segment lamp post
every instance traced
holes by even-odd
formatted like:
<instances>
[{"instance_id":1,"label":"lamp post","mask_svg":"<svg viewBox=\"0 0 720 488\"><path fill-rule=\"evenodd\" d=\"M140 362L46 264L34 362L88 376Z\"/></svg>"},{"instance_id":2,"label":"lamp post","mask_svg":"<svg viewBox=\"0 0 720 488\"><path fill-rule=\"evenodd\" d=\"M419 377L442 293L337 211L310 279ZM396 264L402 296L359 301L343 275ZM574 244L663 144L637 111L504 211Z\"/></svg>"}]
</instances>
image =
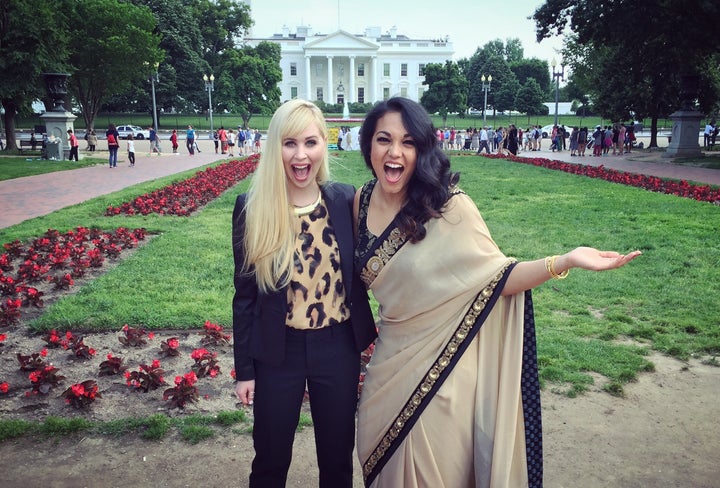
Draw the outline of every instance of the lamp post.
<instances>
[{"instance_id":1,"label":"lamp post","mask_svg":"<svg viewBox=\"0 0 720 488\"><path fill-rule=\"evenodd\" d=\"M159 81L159 71L158 73L159 64L157 61L154 65L155 71L150 77L151 81L152 94L153 116L153 126L156 134L157 134L158 128L157 111L155 89L155 83Z\"/></svg>"},{"instance_id":2,"label":"lamp post","mask_svg":"<svg viewBox=\"0 0 720 488\"><path fill-rule=\"evenodd\" d=\"M555 110L554 125L557 126L558 124L558 117L559 85L560 79L564 79L564 65L561 64L560 71L556 71L557 62L555 58L553 58L551 63L552 69L552 75L556 82L555 97Z\"/></svg>"},{"instance_id":3,"label":"lamp post","mask_svg":"<svg viewBox=\"0 0 720 488\"><path fill-rule=\"evenodd\" d=\"M212 96L211 94L214 89L214 76L212 73L209 77L204 74L203 79L205 84L205 88L208 93L209 101L209 111L210 131L212 135L213 129L212 106Z\"/></svg>"},{"instance_id":4,"label":"lamp post","mask_svg":"<svg viewBox=\"0 0 720 488\"><path fill-rule=\"evenodd\" d=\"M481 76L482 88L484 92L484 96L483 119L483 127L486 127L486 121L487 99L487 94L490 89L492 78L491 74L486 77L484 74Z\"/></svg>"}]
</instances>

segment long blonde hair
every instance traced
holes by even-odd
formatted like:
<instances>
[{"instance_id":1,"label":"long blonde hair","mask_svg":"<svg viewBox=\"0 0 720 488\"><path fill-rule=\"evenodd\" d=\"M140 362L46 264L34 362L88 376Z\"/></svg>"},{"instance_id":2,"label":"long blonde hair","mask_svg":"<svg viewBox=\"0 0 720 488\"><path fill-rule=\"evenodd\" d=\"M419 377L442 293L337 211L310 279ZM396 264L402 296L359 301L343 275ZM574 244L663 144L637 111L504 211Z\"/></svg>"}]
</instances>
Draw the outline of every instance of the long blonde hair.
<instances>
[{"instance_id":1,"label":"long blonde hair","mask_svg":"<svg viewBox=\"0 0 720 488\"><path fill-rule=\"evenodd\" d=\"M284 139L298 136L310 125L315 124L321 132L323 142L327 148L328 131L323 114L317 106L305 100L293 99L280 106L272 117L267 134L267 140L248 192L245 208L246 220L244 239L245 254L244 271L249 272L254 268L255 277L259 288L263 292L275 291L287 285L292 277L296 234L293 223L294 215L289 200L287 189L287 179L282 158L282 144ZM325 150L316 179L320 186L329 180L328 150Z\"/></svg>"}]
</instances>

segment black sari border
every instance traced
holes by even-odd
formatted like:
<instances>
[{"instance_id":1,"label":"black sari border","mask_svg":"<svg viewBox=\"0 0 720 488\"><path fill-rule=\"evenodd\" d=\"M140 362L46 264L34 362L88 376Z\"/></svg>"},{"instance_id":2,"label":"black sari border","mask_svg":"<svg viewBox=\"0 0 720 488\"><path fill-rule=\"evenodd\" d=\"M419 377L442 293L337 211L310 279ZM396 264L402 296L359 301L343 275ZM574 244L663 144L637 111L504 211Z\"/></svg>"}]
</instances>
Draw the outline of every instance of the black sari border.
<instances>
[{"instance_id":1,"label":"black sari border","mask_svg":"<svg viewBox=\"0 0 720 488\"><path fill-rule=\"evenodd\" d=\"M507 264L477 296L458 327L435 361L426 373L389 428L362 467L366 487L370 486L410 431L432 399L447 378L482 326L500 296L510 272L517 263L513 262Z\"/></svg>"}]
</instances>

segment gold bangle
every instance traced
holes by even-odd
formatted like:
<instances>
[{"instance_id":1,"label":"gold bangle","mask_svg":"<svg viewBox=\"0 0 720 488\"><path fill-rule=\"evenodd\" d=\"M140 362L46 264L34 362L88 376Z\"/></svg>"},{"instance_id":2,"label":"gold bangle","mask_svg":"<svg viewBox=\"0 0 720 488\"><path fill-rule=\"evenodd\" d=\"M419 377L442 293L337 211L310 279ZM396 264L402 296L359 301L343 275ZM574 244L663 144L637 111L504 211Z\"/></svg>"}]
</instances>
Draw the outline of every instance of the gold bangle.
<instances>
[{"instance_id":1,"label":"gold bangle","mask_svg":"<svg viewBox=\"0 0 720 488\"><path fill-rule=\"evenodd\" d=\"M555 279L564 279L569 275L569 270L566 270L558 274L555 270L555 267L554 267L556 259L560 256L557 255L552 256L545 257L545 265L546 269L551 276Z\"/></svg>"}]
</instances>

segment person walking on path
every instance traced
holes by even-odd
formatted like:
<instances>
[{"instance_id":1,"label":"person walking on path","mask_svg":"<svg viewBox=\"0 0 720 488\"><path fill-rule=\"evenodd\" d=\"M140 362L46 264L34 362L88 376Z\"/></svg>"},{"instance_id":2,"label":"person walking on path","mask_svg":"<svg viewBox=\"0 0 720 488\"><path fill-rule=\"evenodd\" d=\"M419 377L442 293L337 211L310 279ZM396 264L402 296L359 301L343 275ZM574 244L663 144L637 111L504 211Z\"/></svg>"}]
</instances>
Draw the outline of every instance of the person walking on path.
<instances>
[{"instance_id":1,"label":"person walking on path","mask_svg":"<svg viewBox=\"0 0 720 488\"><path fill-rule=\"evenodd\" d=\"M95 152L98 140L97 136L94 130L90 129L88 135L88 148L90 152Z\"/></svg>"},{"instance_id":2,"label":"person walking on path","mask_svg":"<svg viewBox=\"0 0 720 488\"><path fill-rule=\"evenodd\" d=\"M350 185L329 181L328 131L323 114L312 102L293 99L280 106L270 121L266 146L248 192L237 197L232 219L232 246L234 258L233 339L236 382L234 392L243 405L253 405L253 444L255 452L249 479L250 488L285 488L292 457L292 448L305 391L309 393L319 471L319 486L323 488L353 488L353 453L361 353L376 338L375 326L366 291L353 269L354 238L351 212L354 188Z\"/></svg>"},{"instance_id":3,"label":"person walking on path","mask_svg":"<svg viewBox=\"0 0 720 488\"><path fill-rule=\"evenodd\" d=\"M114 124L109 124L108 130L106 132L106 137L108 145L109 157L109 168L117 168L117 161L119 146L119 134Z\"/></svg>"},{"instance_id":4,"label":"person walking on path","mask_svg":"<svg viewBox=\"0 0 720 488\"><path fill-rule=\"evenodd\" d=\"M188 124L188 128L186 134L186 146L188 151L191 156L194 156L195 152L195 132L192 126Z\"/></svg>"},{"instance_id":5,"label":"person walking on path","mask_svg":"<svg viewBox=\"0 0 720 488\"><path fill-rule=\"evenodd\" d=\"M173 154L177 154L179 145L178 144L177 130L175 129L174 128L171 134L170 139L173 151Z\"/></svg>"},{"instance_id":6,"label":"person walking on path","mask_svg":"<svg viewBox=\"0 0 720 488\"><path fill-rule=\"evenodd\" d=\"M161 153L161 149L159 141L159 137L157 133L153 127L149 127L149 137L151 149L151 153L157 153L159 156Z\"/></svg>"},{"instance_id":7,"label":"person walking on path","mask_svg":"<svg viewBox=\"0 0 720 488\"><path fill-rule=\"evenodd\" d=\"M224 128L222 125L218 131L218 138L219 138L221 154L226 154L228 151L228 133Z\"/></svg>"},{"instance_id":8,"label":"person walking on path","mask_svg":"<svg viewBox=\"0 0 720 488\"><path fill-rule=\"evenodd\" d=\"M134 138L132 134L129 134L127 138L127 148L129 164L130 168L135 166L135 155Z\"/></svg>"},{"instance_id":9,"label":"person walking on path","mask_svg":"<svg viewBox=\"0 0 720 488\"><path fill-rule=\"evenodd\" d=\"M232 129L229 129L226 138L226 145L227 147L225 152L227 152L229 156L234 156L234 150L236 138L236 135ZM238 150L240 154L240 149L238 149Z\"/></svg>"},{"instance_id":10,"label":"person walking on path","mask_svg":"<svg viewBox=\"0 0 720 488\"><path fill-rule=\"evenodd\" d=\"M79 157L78 153L79 149L79 143L77 138L72 129L68 129L67 131L69 144L70 148L69 157L70 162L74 159L76 162L79 161Z\"/></svg>"}]
</instances>

